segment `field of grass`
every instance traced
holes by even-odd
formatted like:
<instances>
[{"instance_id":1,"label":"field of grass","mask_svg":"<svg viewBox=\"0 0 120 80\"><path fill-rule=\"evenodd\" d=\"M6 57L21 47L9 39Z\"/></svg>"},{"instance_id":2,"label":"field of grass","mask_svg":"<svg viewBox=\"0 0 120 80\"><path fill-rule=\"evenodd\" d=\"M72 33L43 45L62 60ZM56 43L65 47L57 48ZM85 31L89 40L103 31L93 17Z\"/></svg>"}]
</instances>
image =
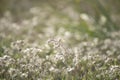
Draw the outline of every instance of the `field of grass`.
<instances>
[{"instance_id":1,"label":"field of grass","mask_svg":"<svg viewBox=\"0 0 120 80\"><path fill-rule=\"evenodd\" d=\"M35 7L35 6L30 8L27 13L21 14L22 18L20 19L14 16L11 12L7 11L4 14L0 19L0 80L120 80L120 30L118 25L113 22L115 21L111 19L110 16L98 2L100 9L101 13L97 22L94 16L84 13L79 13L79 11L76 11L76 7L69 5L65 6L67 4L63 2L60 3L66 7L62 8L61 4L57 6L57 10L54 5L51 6L47 4L39 7ZM80 0L75 0L78 1ZM91 1L93 0L88 0Z\"/></svg>"}]
</instances>

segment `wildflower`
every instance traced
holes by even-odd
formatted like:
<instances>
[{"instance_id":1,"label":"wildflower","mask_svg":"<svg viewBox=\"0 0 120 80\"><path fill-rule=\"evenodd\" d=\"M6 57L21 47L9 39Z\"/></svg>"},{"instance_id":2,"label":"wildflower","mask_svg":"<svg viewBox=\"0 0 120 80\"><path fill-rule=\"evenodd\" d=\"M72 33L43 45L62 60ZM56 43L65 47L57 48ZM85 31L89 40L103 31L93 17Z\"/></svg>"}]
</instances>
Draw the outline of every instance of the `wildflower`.
<instances>
[{"instance_id":1,"label":"wildflower","mask_svg":"<svg viewBox=\"0 0 120 80\"><path fill-rule=\"evenodd\" d=\"M72 67L68 67L67 70L67 72L70 72L74 70L76 68Z\"/></svg>"},{"instance_id":2,"label":"wildflower","mask_svg":"<svg viewBox=\"0 0 120 80\"><path fill-rule=\"evenodd\" d=\"M54 68L53 66L49 68L49 71L55 73L59 73L60 71L61 70Z\"/></svg>"},{"instance_id":3,"label":"wildflower","mask_svg":"<svg viewBox=\"0 0 120 80\"><path fill-rule=\"evenodd\" d=\"M3 58L5 60L9 60L11 57L7 55L4 55Z\"/></svg>"},{"instance_id":4,"label":"wildflower","mask_svg":"<svg viewBox=\"0 0 120 80\"><path fill-rule=\"evenodd\" d=\"M111 71L114 71L116 69L120 69L120 66L116 65L112 65L110 68Z\"/></svg>"},{"instance_id":5,"label":"wildflower","mask_svg":"<svg viewBox=\"0 0 120 80\"><path fill-rule=\"evenodd\" d=\"M8 70L8 74L9 73L11 77L14 77L18 75L19 74L19 70L17 69L11 68Z\"/></svg>"},{"instance_id":6,"label":"wildflower","mask_svg":"<svg viewBox=\"0 0 120 80\"><path fill-rule=\"evenodd\" d=\"M21 76L21 78L27 78L28 76L28 74L26 73L22 73Z\"/></svg>"}]
</instances>

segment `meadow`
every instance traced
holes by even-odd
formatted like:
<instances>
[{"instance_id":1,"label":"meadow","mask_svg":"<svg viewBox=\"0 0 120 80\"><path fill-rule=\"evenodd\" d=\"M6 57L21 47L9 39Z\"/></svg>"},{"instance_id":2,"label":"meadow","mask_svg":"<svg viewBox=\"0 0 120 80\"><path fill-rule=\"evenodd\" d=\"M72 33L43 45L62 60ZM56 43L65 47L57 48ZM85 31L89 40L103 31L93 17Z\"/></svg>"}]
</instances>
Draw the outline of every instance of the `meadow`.
<instances>
[{"instance_id":1,"label":"meadow","mask_svg":"<svg viewBox=\"0 0 120 80\"><path fill-rule=\"evenodd\" d=\"M83 1L85 0L68 0L64 1L64 0L59 1L55 0L53 2L49 0L44 1L42 0L33 2L28 0L24 0L27 2L22 1L17 3L18 5L10 6L11 3L9 1L9 8L2 10L4 5L0 6L0 10L3 14L0 13L0 71L0 80L120 80L120 30L119 25L120 25L119 21L120 21L119 17L120 17L119 5L120 1L118 0L113 1L108 0L108 2L100 0L97 1L93 0ZM12 0L15 1L17 0Z\"/></svg>"}]
</instances>

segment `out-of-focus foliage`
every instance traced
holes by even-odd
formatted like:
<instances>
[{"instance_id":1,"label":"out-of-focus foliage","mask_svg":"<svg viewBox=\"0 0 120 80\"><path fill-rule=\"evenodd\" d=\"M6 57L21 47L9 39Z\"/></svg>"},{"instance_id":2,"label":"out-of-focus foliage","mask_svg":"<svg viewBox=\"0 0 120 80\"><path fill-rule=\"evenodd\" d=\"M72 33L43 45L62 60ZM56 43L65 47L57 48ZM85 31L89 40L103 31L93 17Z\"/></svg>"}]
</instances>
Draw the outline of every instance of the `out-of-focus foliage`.
<instances>
[{"instance_id":1,"label":"out-of-focus foliage","mask_svg":"<svg viewBox=\"0 0 120 80\"><path fill-rule=\"evenodd\" d=\"M119 6L120 2L119 0L106 0L108 1L100 0L86 0L88 1L82 0L65 0L67 1L61 0L62 1L55 0L51 1L51 0L23 0L20 1L16 0L6 1L8 0L1 0L0 5L0 12L1 12L0 14L2 14L7 10L11 11L14 16L16 15L17 16L22 16L20 17L24 16L21 14L26 11L26 12L32 7L36 6L41 7L41 6L52 7L53 10L56 10L56 14L57 13L61 12L61 10L66 8L67 7L71 7L75 9L79 14L84 13L88 15L94 19L96 23L97 24L99 25L101 21L101 17L105 17L107 21L106 22L104 25L104 26L108 26L110 30L115 28L119 22L120 21L118 17L120 12Z\"/></svg>"}]
</instances>

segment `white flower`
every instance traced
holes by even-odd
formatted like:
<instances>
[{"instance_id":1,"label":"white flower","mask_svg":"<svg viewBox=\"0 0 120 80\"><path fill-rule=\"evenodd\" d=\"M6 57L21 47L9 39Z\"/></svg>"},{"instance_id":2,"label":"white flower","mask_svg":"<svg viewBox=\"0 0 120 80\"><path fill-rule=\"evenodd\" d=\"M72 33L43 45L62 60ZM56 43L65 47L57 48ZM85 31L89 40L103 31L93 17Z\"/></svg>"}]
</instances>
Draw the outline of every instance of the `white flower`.
<instances>
[{"instance_id":1,"label":"white flower","mask_svg":"<svg viewBox=\"0 0 120 80\"><path fill-rule=\"evenodd\" d=\"M69 72L73 71L74 69L74 67L70 68L72 67L68 67L67 70Z\"/></svg>"},{"instance_id":2,"label":"white flower","mask_svg":"<svg viewBox=\"0 0 120 80\"><path fill-rule=\"evenodd\" d=\"M60 72L60 70L58 69L53 68L55 67L50 67L49 71L56 73Z\"/></svg>"},{"instance_id":3,"label":"white flower","mask_svg":"<svg viewBox=\"0 0 120 80\"><path fill-rule=\"evenodd\" d=\"M23 78L25 78L29 75L26 73L22 73L21 76Z\"/></svg>"},{"instance_id":4,"label":"white flower","mask_svg":"<svg viewBox=\"0 0 120 80\"><path fill-rule=\"evenodd\" d=\"M120 66L116 65L112 65L110 68L111 71L113 71L118 68L119 70L120 68Z\"/></svg>"}]
</instances>

